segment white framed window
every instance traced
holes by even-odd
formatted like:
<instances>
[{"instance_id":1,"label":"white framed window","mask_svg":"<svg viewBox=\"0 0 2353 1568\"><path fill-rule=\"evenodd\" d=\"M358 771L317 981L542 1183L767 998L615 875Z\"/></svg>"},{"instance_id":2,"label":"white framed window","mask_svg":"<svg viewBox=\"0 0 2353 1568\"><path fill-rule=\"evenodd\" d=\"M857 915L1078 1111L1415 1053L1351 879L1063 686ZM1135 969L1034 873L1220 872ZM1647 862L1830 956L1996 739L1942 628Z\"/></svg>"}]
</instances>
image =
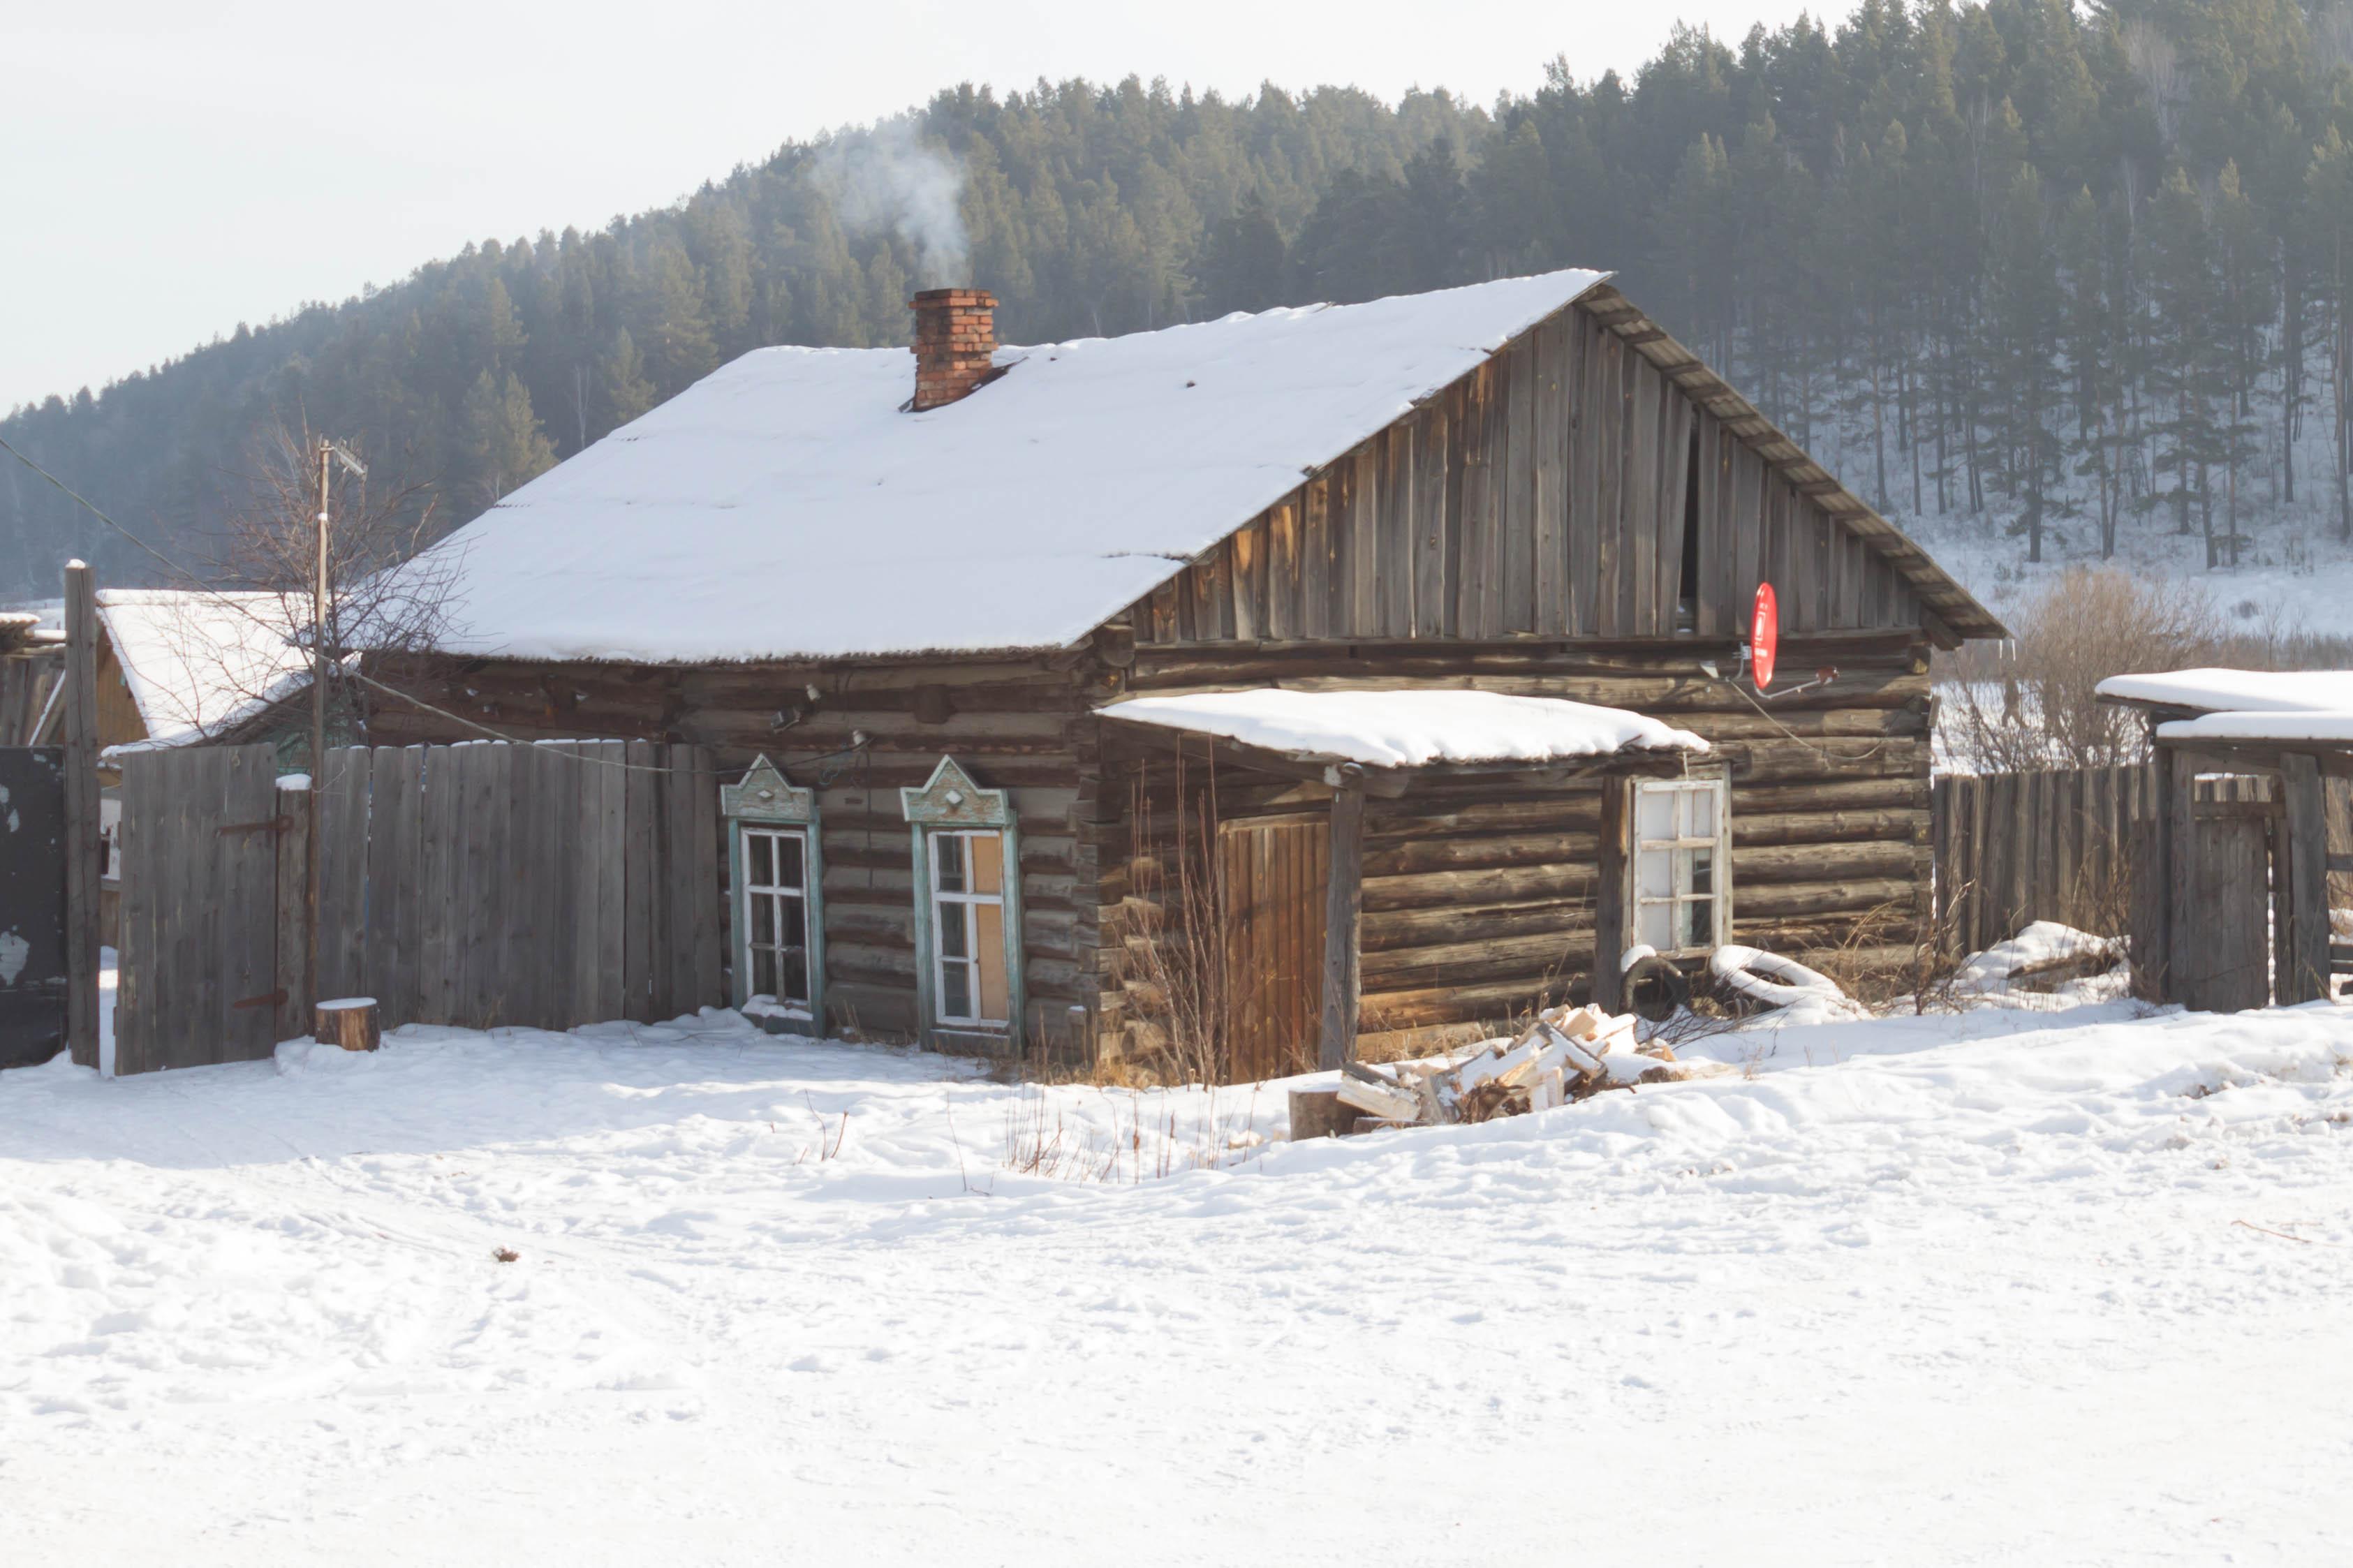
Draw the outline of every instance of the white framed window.
<instances>
[{"instance_id":1,"label":"white framed window","mask_svg":"<svg viewBox=\"0 0 2353 1568\"><path fill-rule=\"evenodd\" d=\"M1669 955L1704 952L1730 940L1729 783L1721 776L1634 782L1634 847L1630 868L1632 940Z\"/></svg>"},{"instance_id":2,"label":"white framed window","mask_svg":"<svg viewBox=\"0 0 2353 1568\"><path fill-rule=\"evenodd\" d=\"M822 1033L826 1018L825 931L823 835L814 790L794 786L767 757L759 755L739 782L720 787L721 808L728 822L733 1001L765 1028L780 1033Z\"/></svg>"},{"instance_id":3,"label":"white framed window","mask_svg":"<svg viewBox=\"0 0 2353 1568\"><path fill-rule=\"evenodd\" d=\"M934 829L929 836L933 910L934 994L937 1024L1002 1027L1010 1020L1006 948L1005 834L999 829Z\"/></svg>"},{"instance_id":4,"label":"white framed window","mask_svg":"<svg viewBox=\"0 0 2353 1568\"><path fill-rule=\"evenodd\" d=\"M771 1001L793 1012L808 1015L813 1002L810 957L807 831L799 827L765 827L744 825L739 832L742 862L738 868L744 962L749 965L746 984L752 1001Z\"/></svg>"}]
</instances>

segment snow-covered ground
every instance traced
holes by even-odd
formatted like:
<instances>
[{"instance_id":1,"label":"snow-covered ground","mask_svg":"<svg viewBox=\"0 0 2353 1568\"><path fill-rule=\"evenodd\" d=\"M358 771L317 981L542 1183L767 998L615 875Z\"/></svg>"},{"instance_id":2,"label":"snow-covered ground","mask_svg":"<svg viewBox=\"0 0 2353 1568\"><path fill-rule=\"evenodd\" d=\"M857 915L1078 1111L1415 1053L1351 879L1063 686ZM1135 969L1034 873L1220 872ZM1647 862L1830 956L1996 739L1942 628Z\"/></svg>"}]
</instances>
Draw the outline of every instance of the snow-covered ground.
<instances>
[{"instance_id":1,"label":"snow-covered ground","mask_svg":"<svg viewBox=\"0 0 2353 1568\"><path fill-rule=\"evenodd\" d=\"M2353 1431L2353 1359L2337 1348L2353 1281L2353 1016L2324 1006L2226 1017L2155 1015L2109 1001L2054 1015L2010 1010L1720 1035L1690 1047L1743 1069L1482 1125L1285 1145L1280 1089L1148 1093L1004 1085L937 1057L766 1037L723 1013L677 1026L542 1034L401 1030L374 1057L283 1047L279 1060L110 1081L63 1063L0 1075L0 1519L7 1562L206 1563L2340 1563Z\"/></svg>"},{"instance_id":2,"label":"snow-covered ground","mask_svg":"<svg viewBox=\"0 0 2353 1568\"><path fill-rule=\"evenodd\" d=\"M2244 520L2253 542L2242 549L2241 565L2206 568L2202 535L2180 535L2148 520L2130 520L2119 532L2117 554L2107 564L2148 579L2174 579L2193 584L2208 596L2232 634L2285 638L2303 636L2353 637L2353 545L2337 539L2329 520L2310 510L2266 508ZM2072 564L2102 565L2094 533L2078 524L2046 537L2044 563L2027 564L2023 539L2010 536L2000 518L1918 518L1899 515L1894 521L1999 616L2012 614Z\"/></svg>"}]
</instances>

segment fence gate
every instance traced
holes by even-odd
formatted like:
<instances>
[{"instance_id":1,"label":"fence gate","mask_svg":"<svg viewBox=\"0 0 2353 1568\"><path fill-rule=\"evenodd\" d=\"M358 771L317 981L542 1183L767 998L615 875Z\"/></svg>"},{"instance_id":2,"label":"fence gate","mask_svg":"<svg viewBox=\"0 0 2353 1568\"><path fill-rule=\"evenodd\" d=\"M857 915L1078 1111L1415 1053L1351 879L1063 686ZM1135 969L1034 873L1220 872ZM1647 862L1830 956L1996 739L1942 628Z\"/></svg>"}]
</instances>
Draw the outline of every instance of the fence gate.
<instances>
[{"instance_id":1,"label":"fence gate","mask_svg":"<svg viewBox=\"0 0 2353 1568\"><path fill-rule=\"evenodd\" d=\"M524 1026L557 1030L613 1019L653 1020L724 1002L717 781L702 748L643 742L588 742L336 749L317 774L321 894L315 933L306 917L309 803L300 791L277 791L270 747L202 748L134 754L124 760L116 1062L119 1073L255 1058L309 1028L305 951L315 934L319 995L375 997L382 1025Z\"/></svg>"},{"instance_id":2,"label":"fence gate","mask_svg":"<svg viewBox=\"0 0 2353 1568\"><path fill-rule=\"evenodd\" d=\"M117 1074L267 1058L279 1038L289 990L278 978L280 844L289 825L280 811L275 749L257 746L191 748L132 754L122 767L115 1065Z\"/></svg>"},{"instance_id":3,"label":"fence gate","mask_svg":"<svg viewBox=\"0 0 2353 1568\"><path fill-rule=\"evenodd\" d=\"M65 1047L67 986L63 748L0 747L0 1068L45 1062Z\"/></svg>"},{"instance_id":4,"label":"fence gate","mask_svg":"<svg viewBox=\"0 0 2353 1568\"><path fill-rule=\"evenodd\" d=\"M2197 779L2191 797L2185 928L2178 933L2172 958L2179 997L2192 1011L2232 1011L2266 1006L2271 999L2271 874L2282 807L2267 778L2239 775Z\"/></svg>"}]
</instances>

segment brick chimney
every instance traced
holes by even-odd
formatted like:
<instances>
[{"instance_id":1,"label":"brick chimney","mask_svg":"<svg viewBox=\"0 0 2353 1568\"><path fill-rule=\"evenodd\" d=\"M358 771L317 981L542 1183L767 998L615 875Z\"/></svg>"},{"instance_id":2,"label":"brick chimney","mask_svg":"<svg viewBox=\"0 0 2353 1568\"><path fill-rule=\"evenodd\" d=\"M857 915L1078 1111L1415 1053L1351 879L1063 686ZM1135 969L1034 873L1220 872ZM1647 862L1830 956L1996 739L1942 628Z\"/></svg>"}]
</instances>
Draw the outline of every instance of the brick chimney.
<instances>
[{"instance_id":1,"label":"brick chimney","mask_svg":"<svg viewBox=\"0 0 2353 1568\"><path fill-rule=\"evenodd\" d=\"M989 291L972 289L937 289L917 292L910 303L915 313L916 387L911 408L918 413L959 400L993 377L992 361L996 343L992 319L997 300Z\"/></svg>"}]
</instances>

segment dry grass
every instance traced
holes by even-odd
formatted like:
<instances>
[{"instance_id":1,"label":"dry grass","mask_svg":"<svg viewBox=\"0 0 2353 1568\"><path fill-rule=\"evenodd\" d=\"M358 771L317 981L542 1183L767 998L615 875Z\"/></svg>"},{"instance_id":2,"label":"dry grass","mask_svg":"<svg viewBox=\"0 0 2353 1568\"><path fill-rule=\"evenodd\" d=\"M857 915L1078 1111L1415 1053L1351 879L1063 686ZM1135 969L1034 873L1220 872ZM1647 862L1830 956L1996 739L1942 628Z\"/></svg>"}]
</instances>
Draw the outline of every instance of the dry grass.
<instances>
[{"instance_id":1,"label":"dry grass","mask_svg":"<svg viewBox=\"0 0 2353 1568\"><path fill-rule=\"evenodd\" d=\"M1190 1170L1220 1168L1250 1154L1260 1143L1252 1127L1258 1100L1255 1087L1222 1095L1211 1089L1192 1104L1192 1096L1136 1089L1098 1090L1107 1119L1073 1115L1071 1097L1040 1085L1024 1085L1003 1118L1000 1165L1010 1173L1050 1179L1126 1185L1161 1179Z\"/></svg>"}]
</instances>

